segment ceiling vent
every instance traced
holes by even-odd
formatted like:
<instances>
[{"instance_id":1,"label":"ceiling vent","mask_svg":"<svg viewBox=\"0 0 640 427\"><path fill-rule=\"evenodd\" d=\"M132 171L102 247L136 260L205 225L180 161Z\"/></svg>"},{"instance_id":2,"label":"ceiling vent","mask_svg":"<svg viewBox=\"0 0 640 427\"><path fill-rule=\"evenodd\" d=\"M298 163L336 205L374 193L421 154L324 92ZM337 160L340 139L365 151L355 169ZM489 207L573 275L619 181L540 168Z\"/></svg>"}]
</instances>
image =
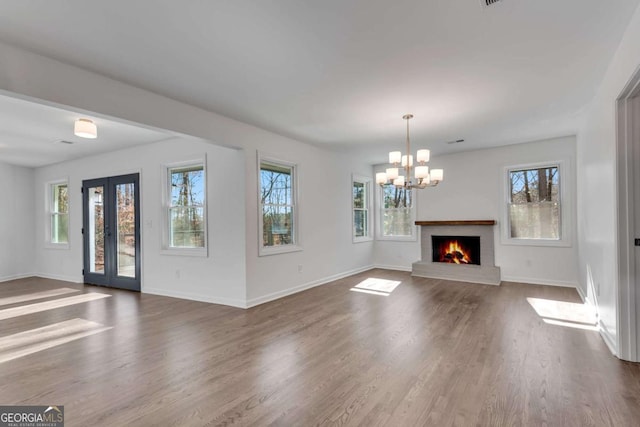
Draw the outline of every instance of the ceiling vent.
<instances>
[{"instance_id":1,"label":"ceiling vent","mask_svg":"<svg viewBox=\"0 0 640 427\"><path fill-rule=\"evenodd\" d=\"M482 4L483 8L487 8L491 6L493 6L499 3L502 3L503 0L480 0L481 4Z\"/></svg>"},{"instance_id":2,"label":"ceiling vent","mask_svg":"<svg viewBox=\"0 0 640 427\"><path fill-rule=\"evenodd\" d=\"M73 145L74 143L74 142L66 140L57 140L53 142L55 143L62 144Z\"/></svg>"},{"instance_id":3,"label":"ceiling vent","mask_svg":"<svg viewBox=\"0 0 640 427\"><path fill-rule=\"evenodd\" d=\"M447 141L446 144L455 144L464 142L464 139L459 139L457 140Z\"/></svg>"}]
</instances>

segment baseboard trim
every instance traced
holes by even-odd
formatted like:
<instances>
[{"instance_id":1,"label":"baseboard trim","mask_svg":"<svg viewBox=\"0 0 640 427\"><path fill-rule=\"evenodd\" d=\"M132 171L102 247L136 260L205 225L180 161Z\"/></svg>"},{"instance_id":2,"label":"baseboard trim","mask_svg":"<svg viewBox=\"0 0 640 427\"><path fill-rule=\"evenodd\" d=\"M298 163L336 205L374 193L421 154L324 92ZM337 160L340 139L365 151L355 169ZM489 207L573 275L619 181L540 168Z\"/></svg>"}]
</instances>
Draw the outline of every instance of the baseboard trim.
<instances>
[{"instance_id":1,"label":"baseboard trim","mask_svg":"<svg viewBox=\"0 0 640 427\"><path fill-rule=\"evenodd\" d=\"M397 271L410 272L412 271L412 267L388 265L379 264L375 264L372 268L377 268L381 269Z\"/></svg>"},{"instance_id":2,"label":"baseboard trim","mask_svg":"<svg viewBox=\"0 0 640 427\"><path fill-rule=\"evenodd\" d=\"M247 300L247 308L253 307L265 303L315 287L356 274L376 268L372 264L364 267L359 268L340 273L300 285L284 290L272 293L259 297Z\"/></svg>"},{"instance_id":3,"label":"baseboard trim","mask_svg":"<svg viewBox=\"0 0 640 427\"><path fill-rule=\"evenodd\" d=\"M593 306L584 293L584 292L580 286L576 286L576 290L580 297L583 303L584 304Z\"/></svg>"},{"instance_id":4,"label":"baseboard trim","mask_svg":"<svg viewBox=\"0 0 640 427\"><path fill-rule=\"evenodd\" d=\"M167 290L165 289L144 287L141 292L147 294L183 299L229 306L240 308L247 308L244 300L238 299L219 297L213 297L195 293L174 291Z\"/></svg>"},{"instance_id":5,"label":"baseboard trim","mask_svg":"<svg viewBox=\"0 0 640 427\"><path fill-rule=\"evenodd\" d=\"M9 281L22 279L36 276L36 274L34 273L29 273L27 274L20 274L0 277L0 283Z\"/></svg>"},{"instance_id":6,"label":"baseboard trim","mask_svg":"<svg viewBox=\"0 0 640 427\"><path fill-rule=\"evenodd\" d=\"M69 282L74 283L84 283L84 279L83 276L71 276L59 275L44 273L35 273L34 276L49 279Z\"/></svg>"},{"instance_id":7,"label":"baseboard trim","mask_svg":"<svg viewBox=\"0 0 640 427\"><path fill-rule=\"evenodd\" d=\"M577 286L576 289L580 297L584 304L590 306L596 313L598 320L598 325L599 333L608 348L614 356L619 357L616 349L617 347L616 343L611 334L606 327L603 322L599 319L600 315L597 304L597 300L592 301L588 299L581 287Z\"/></svg>"},{"instance_id":8,"label":"baseboard trim","mask_svg":"<svg viewBox=\"0 0 640 427\"><path fill-rule=\"evenodd\" d=\"M598 322L599 326L599 332L605 343L611 352L614 356L618 357L618 353L617 353L615 341L606 327L602 321L601 320Z\"/></svg>"},{"instance_id":9,"label":"baseboard trim","mask_svg":"<svg viewBox=\"0 0 640 427\"><path fill-rule=\"evenodd\" d=\"M539 285L554 286L561 287L578 288L577 282L562 281L554 280L540 279L521 277L508 276L504 276L500 279L504 282L514 282L518 283Z\"/></svg>"}]
</instances>

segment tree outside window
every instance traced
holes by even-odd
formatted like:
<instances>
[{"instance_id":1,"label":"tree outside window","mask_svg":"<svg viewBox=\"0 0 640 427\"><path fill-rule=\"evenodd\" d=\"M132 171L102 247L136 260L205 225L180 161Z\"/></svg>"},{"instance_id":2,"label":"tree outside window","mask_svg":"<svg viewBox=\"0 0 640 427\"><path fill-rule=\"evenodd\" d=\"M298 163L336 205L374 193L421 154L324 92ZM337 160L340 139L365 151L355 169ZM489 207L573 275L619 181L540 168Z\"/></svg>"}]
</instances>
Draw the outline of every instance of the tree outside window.
<instances>
[{"instance_id":1,"label":"tree outside window","mask_svg":"<svg viewBox=\"0 0 640 427\"><path fill-rule=\"evenodd\" d=\"M560 178L559 169L557 165L525 169L509 170L509 183L510 195L508 208L510 225L509 230L511 238L520 239L542 239L557 240L561 239L560 230Z\"/></svg>"},{"instance_id":2,"label":"tree outside window","mask_svg":"<svg viewBox=\"0 0 640 427\"><path fill-rule=\"evenodd\" d=\"M68 186L66 182L64 183L55 183L50 185L51 196L50 221L50 242L57 244L64 244L68 243L69 204L68 195Z\"/></svg>"},{"instance_id":3,"label":"tree outside window","mask_svg":"<svg viewBox=\"0 0 640 427\"><path fill-rule=\"evenodd\" d=\"M382 187L382 193L381 232L383 237L412 237L414 232L413 207L413 195L412 190L389 185Z\"/></svg>"},{"instance_id":4,"label":"tree outside window","mask_svg":"<svg viewBox=\"0 0 640 427\"><path fill-rule=\"evenodd\" d=\"M372 179L368 177L352 174L352 237L354 243L363 242L372 240L371 223L371 194L370 192Z\"/></svg>"},{"instance_id":5,"label":"tree outside window","mask_svg":"<svg viewBox=\"0 0 640 427\"><path fill-rule=\"evenodd\" d=\"M353 217L354 237L365 237L368 233L368 212L366 208L366 183L358 182L353 182Z\"/></svg>"},{"instance_id":6,"label":"tree outside window","mask_svg":"<svg viewBox=\"0 0 640 427\"><path fill-rule=\"evenodd\" d=\"M293 191L294 167L265 161L260 161L260 198L262 221L262 247L271 247L295 244L295 200Z\"/></svg>"},{"instance_id":7,"label":"tree outside window","mask_svg":"<svg viewBox=\"0 0 640 427\"><path fill-rule=\"evenodd\" d=\"M169 171L170 189L169 220L169 247L174 248L205 248L205 173L203 164L168 169Z\"/></svg>"}]
</instances>

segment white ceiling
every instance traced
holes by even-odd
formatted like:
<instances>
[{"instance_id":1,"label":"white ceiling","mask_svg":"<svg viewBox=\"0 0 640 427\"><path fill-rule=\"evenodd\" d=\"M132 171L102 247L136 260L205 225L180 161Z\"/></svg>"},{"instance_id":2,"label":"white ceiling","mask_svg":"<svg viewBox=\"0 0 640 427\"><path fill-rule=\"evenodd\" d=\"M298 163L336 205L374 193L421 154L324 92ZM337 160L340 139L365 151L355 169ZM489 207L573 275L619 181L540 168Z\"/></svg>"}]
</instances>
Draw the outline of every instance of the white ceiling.
<instances>
[{"instance_id":1,"label":"white ceiling","mask_svg":"<svg viewBox=\"0 0 640 427\"><path fill-rule=\"evenodd\" d=\"M39 104L5 96L0 96L0 161L21 166L36 167L84 157L105 152L167 139L172 135L77 112ZM93 120L98 129L98 139L87 139L76 137L73 133L73 124L77 118L87 118ZM74 144L60 143L61 139Z\"/></svg>"},{"instance_id":2,"label":"white ceiling","mask_svg":"<svg viewBox=\"0 0 640 427\"><path fill-rule=\"evenodd\" d=\"M46 55L185 102L304 141L347 147L374 147L404 140L403 113L413 112L412 141L438 152L480 148L576 133L585 108L593 96L639 0L508 0L484 10L480 0L386 0L314 1L310 0L144 1L13 1L0 1L0 40ZM466 143L449 145L443 142L463 138Z\"/></svg>"}]
</instances>

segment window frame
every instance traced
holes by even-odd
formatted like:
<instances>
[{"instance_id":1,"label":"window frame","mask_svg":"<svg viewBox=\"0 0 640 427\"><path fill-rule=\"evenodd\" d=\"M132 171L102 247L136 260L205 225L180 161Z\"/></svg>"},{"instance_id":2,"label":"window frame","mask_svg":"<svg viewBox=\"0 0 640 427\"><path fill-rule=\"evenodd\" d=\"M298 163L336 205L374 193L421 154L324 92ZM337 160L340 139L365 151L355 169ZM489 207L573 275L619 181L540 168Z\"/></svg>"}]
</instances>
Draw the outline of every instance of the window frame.
<instances>
[{"instance_id":1,"label":"window frame","mask_svg":"<svg viewBox=\"0 0 640 427\"><path fill-rule=\"evenodd\" d=\"M45 232L45 247L51 249L69 249L71 238L70 220L71 214L71 195L68 178L59 179L45 182L45 203L46 209ZM54 192L54 187L65 184L67 188L67 195L68 199L67 204L67 242L54 242L52 237L53 231L52 223L54 215L59 215L60 213L54 210L53 206L55 201Z\"/></svg>"},{"instance_id":2,"label":"window frame","mask_svg":"<svg viewBox=\"0 0 640 427\"><path fill-rule=\"evenodd\" d=\"M300 242L299 223L300 214L299 195L299 166L295 163L277 158L258 151L257 154L257 167L256 169L257 177L256 181L257 185L257 210L258 232L258 257L267 256L293 252L302 251L303 249ZM263 241L264 226L263 217L263 207L261 197L262 188L261 177L262 163L266 163L276 167L282 167L291 169L291 205L292 213L291 218L293 222L291 229L293 243L275 246L264 246Z\"/></svg>"},{"instance_id":3,"label":"window frame","mask_svg":"<svg viewBox=\"0 0 640 427\"><path fill-rule=\"evenodd\" d=\"M352 243L358 243L371 241L373 240L372 225L373 212L372 205L373 194L372 193L372 178L356 174L352 174L351 183L351 206L352 228ZM366 234L363 236L356 236L355 231L355 213L356 209L362 210L366 212ZM365 203L363 208L355 208L355 201L353 195L353 189L356 182L364 185L365 197Z\"/></svg>"},{"instance_id":4,"label":"window frame","mask_svg":"<svg viewBox=\"0 0 640 427\"><path fill-rule=\"evenodd\" d=\"M377 184L376 199L376 208L377 218L375 222L376 228L375 239L381 241L390 241L413 242L418 240L418 227L415 225L417 208L417 190L410 190L413 192L412 197L412 204L410 208L410 221L412 225L411 228L411 235L397 235L387 236L383 235L384 226L383 225L385 208L384 207L384 187Z\"/></svg>"},{"instance_id":5,"label":"window frame","mask_svg":"<svg viewBox=\"0 0 640 427\"><path fill-rule=\"evenodd\" d=\"M209 176L207 168L207 159L206 154L199 156L194 156L189 160L167 163L162 165L163 172L162 189L162 214L163 220L162 245L161 254L166 255L188 256L199 257L208 257L209 238L208 237L208 202L209 198L208 189L208 184ZM171 170L180 169L201 166L204 174L203 189L204 196L203 211L203 219L204 247L178 247L170 245L171 239L171 225L170 220L171 198Z\"/></svg>"},{"instance_id":6,"label":"window frame","mask_svg":"<svg viewBox=\"0 0 640 427\"><path fill-rule=\"evenodd\" d=\"M570 199L568 193L570 170L570 162L564 159L551 161L512 165L504 167L503 180L503 224L501 236L502 244L508 245L521 246L562 247L572 247L570 223L571 213ZM511 225L509 210L511 202L511 172L516 171L537 169L557 167L559 191L558 190L559 228L559 239L553 239L545 238L537 239L511 237L510 233Z\"/></svg>"}]
</instances>

